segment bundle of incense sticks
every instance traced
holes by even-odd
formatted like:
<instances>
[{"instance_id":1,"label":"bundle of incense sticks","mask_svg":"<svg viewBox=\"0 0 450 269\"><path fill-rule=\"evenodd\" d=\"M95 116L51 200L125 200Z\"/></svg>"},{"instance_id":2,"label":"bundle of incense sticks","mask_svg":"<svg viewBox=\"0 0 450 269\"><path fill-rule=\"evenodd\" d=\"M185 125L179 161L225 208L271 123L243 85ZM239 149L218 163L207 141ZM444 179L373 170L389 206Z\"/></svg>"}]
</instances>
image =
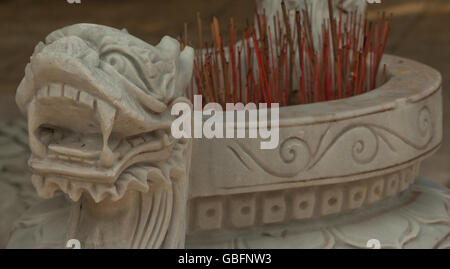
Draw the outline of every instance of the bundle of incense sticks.
<instances>
[{"instance_id":1,"label":"bundle of incense sticks","mask_svg":"<svg viewBox=\"0 0 450 269\"><path fill-rule=\"evenodd\" d=\"M390 31L390 19L383 13L376 22L370 22L356 10L346 14L345 19L341 1L339 14L333 15L332 0L328 0L330 19L323 22L322 29L318 39L314 40L311 22L311 15L308 7L304 10L296 10L295 20L291 20L283 0L281 7L281 14L277 13L272 19L273 23L269 25L265 12L259 13L255 2L256 19L254 24L247 26L239 37L232 17L229 22L229 32L223 36L219 29L219 22L215 16L210 26L212 35L211 42L204 41L202 34L202 20L197 12L197 19L200 47L196 52L194 63L193 78L190 86L186 90L186 95L192 99L194 94L201 94L206 102L215 102L224 106L225 103L278 103L282 106L334 100L361 94L376 88L379 79L383 84L386 78L385 68L380 65ZM185 26L185 38L182 43L188 43L186 25ZM380 79L378 75L380 69L382 73Z\"/></svg>"}]
</instances>

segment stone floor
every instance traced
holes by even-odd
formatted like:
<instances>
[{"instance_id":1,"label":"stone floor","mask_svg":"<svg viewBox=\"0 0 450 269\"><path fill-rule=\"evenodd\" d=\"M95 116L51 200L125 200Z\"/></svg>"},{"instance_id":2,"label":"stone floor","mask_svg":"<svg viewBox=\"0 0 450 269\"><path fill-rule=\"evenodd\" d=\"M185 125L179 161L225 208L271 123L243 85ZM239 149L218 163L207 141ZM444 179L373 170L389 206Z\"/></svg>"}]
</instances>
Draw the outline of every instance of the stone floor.
<instances>
[{"instance_id":1,"label":"stone floor","mask_svg":"<svg viewBox=\"0 0 450 269\"><path fill-rule=\"evenodd\" d=\"M253 11L253 0L180 0L150 1L131 0L125 1L113 0L109 1L89 0L81 0L81 4L69 4L65 1L27 0L0 0L0 32L3 36L0 41L0 120L16 119L21 116L14 103L14 92L23 75L24 68L35 45L53 30L73 23L84 22L103 24L119 28L126 28L131 33L151 43L156 43L164 35L178 36L182 31L185 22L189 25L189 36L195 35L195 15L198 10L206 20L210 20L214 14L224 23L230 16L234 17L237 25L244 25L246 18L251 18ZM378 11L383 10L394 13L393 30L387 52L417 60L438 69L443 76L445 122L450 118L450 95L447 91L450 87L450 0L382 0L383 4L372 4L369 8L369 16L375 16ZM444 141L438 153L424 163L422 174L438 181L450 187L450 126L444 122ZM205 36L209 33L205 30Z\"/></svg>"}]
</instances>

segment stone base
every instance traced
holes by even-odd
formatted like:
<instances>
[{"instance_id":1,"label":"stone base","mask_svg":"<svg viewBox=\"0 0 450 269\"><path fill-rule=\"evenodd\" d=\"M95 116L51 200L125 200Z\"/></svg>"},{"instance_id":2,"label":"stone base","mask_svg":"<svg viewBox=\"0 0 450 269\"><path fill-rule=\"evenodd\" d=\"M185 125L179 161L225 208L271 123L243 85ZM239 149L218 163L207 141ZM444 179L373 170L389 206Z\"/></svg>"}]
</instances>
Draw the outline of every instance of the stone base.
<instances>
[{"instance_id":1,"label":"stone base","mask_svg":"<svg viewBox=\"0 0 450 269\"><path fill-rule=\"evenodd\" d=\"M407 191L397 196L368 207L345 214L341 214L302 222L294 222L282 225L270 225L237 230L222 231L194 234L188 237L186 243L186 248L301 248L305 249L328 248L369 248L378 248L450 248L450 192L441 186L427 179L419 177L414 185Z\"/></svg>"}]
</instances>

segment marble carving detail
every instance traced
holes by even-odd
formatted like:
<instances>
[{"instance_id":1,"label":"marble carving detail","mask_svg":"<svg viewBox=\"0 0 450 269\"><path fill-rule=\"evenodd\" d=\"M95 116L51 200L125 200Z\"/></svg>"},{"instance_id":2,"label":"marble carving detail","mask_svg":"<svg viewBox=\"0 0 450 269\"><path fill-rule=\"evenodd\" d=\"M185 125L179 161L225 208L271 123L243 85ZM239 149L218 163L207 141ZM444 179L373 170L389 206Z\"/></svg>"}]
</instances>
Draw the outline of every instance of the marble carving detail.
<instances>
[{"instance_id":1,"label":"marble carving detail","mask_svg":"<svg viewBox=\"0 0 450 269\"><path fill-rule=\"evenodd\" d=\"M55 31L36 47L16 95L17 104L28 120L28 132L31 155L29 162L32 173L32 182L40 196L49 199L35 205L14 225L8 247L63 247L69 238L75 238L83 242L83 247L108 248L178 248L184 246L188 176L190 163L191 141L173 139L169 128L174 117L170 112L172 106L179 102L190 102L183 97L184 90L192 75L193 49L187 46L182 52L177 40L165 36L157 46L152 46L122 31L100 25L78 24ZM66 194L71 200L63 199L60 191Z\"/></svg>"}]
</instances>

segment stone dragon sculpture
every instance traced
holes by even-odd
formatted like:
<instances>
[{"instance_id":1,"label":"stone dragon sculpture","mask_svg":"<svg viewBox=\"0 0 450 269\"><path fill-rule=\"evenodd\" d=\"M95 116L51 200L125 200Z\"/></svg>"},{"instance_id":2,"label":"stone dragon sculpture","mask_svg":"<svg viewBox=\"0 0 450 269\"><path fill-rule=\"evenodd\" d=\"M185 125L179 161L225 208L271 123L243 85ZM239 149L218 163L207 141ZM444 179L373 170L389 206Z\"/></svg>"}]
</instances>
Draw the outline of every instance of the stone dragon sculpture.
<instances>
[{"instance_id":1,"label":"stone dragon sculpture","mask_svg":"<svg viewBox=\"0 0 450 269\"><path fill-rule=\"evenodd\" d=\"M172 38L164 37L157 46L152 46L130 35L126 32L103 26L88 24L77 24L53 32L42 42L36 46L16 95L16 102L28 120L29 143L31 150L29 163L32 173L32 183L42 198L53 198L36 204L15 224L7 247L62 248L69 239L77 239L87 248L179 248L184 246L184 239L191 144L190 140L175 140L170 133L170 126L174 117L170 113L171 106L178 102L190 102L182 96L192 73L193 50L187 46L180 53L180 44Z\"/></svg>"}]
</instances>

